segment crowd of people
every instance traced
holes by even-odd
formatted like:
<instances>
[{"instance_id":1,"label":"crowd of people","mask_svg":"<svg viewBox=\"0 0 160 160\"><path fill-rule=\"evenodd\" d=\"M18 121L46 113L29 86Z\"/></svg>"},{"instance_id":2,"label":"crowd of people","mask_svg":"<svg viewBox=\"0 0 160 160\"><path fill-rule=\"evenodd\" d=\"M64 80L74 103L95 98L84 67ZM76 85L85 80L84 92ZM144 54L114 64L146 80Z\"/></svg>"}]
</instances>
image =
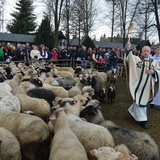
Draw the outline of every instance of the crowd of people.
<instances>
[{"instance_id":1,"label":"crowd of people","mask_svg":"<svg viewBox=\"0 0 160 160\"><path fill-rule=\"evenodd\" d=\"M23 44L18 44L15 46L10 43L0 45L0 61L5 61L9 63L11 61L19 61L40 60L51 60L56 63L61 63L63 67L64 66L73 66L70 62L70 60L75 60L76 64L81 64L82 68L86 69L89 65L90 62L97 64L102 71L106 68L111 69L117 68L116 67L117 63L123 63L124 55L126 51L126 49L122 48L103 48L96 45L95 48L90 48L92 47L87 48L83 44L79 49L75 46L71 46L67 47L67 46L56 48L50 49L44 45L43 44L38 46L36 45L30 45L29 43ZM132 52L135 55L140 56L140 51L133 47ZM152 55L154 55L156 51L152 50Z\"/></svg>"}]
</instances>

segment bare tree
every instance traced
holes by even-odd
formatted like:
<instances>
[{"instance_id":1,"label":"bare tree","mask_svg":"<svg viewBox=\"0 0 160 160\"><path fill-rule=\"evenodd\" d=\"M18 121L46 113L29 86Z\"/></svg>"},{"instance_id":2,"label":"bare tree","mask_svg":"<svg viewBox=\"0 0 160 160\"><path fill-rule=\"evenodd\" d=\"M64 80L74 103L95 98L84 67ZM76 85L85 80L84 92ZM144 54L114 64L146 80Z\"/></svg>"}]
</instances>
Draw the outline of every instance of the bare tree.
<instances>
[{"instance_id":1,"label":"bare tree","mask_svg":"<svg viewBox=\"0 0 160 160\"><path fill-rule=\"evenodd\" d=\"M160 1L158 0L150 0L150 5L152 5L152 10L154 14L156 22L157 23L152 25L152 26L156 26L156 27L158 34L159 44L160 42L160 24L159 13L159 9L158 8L160 4Z\"/></svg>"},{"instance_id":2,"label":"bare tree","mask_svg":"<svg viewBox=\"0 0 160 160\"><path fill-rule=\"evenodd\" d=\"M0 0L0 31L3 32L4 26L4 12L6 0Z\"/></svg>"},{"instance_id":3,"label":"bare tree","mask_svg":"<svg viewBox=\"0 0 160 160\"><path fill-rule=\"evenodd\" d=\"M97 13L95 2L95 0L73 0L72 6L71 11L72 9L72 16L71 14L72 19L71 24L71 29L75 28L74 29L74 35L78 37L79 41L79 46L80 44L80 40L83 36L84 37L88 36L91 32L93 28L95 22L95 18Z\"/></svg>"},{"instance_id":4,"label":"bare tree","mask_svg":"<svg viewBox=\"0 0 160 160\"><path fill-rule=\"evenodd\" d=\"M58 35L61 22L62 16L62 10L63 12L64 4L65 0L42 0L43 4L44 2L46 6L46 14L47 12L49 16L51 21L53 21L54 25L54 29L55 35L54 33L55 39L55 47L58 47Z\"/></svg>"},{"instance_id":5,"label":"bare tree","mask_svg":"<svg viewBox=\"0 0 160 160\"><path fill-rule=\"evenodd\" d=\"M141 0L139 7L138 6L139 10L134 20L135 20L137 31L138 34L142 36L141 38L142 38L144 34L144 38L146 41L153 32L152 31L154 30L150 30L153 28L151 28L153 24L153 23L155 20L152 12L151 11L151 6L149 2L148 4L148 0L143 0L142 2Z\"/></svg>"},{"instance_id":6,"label":"bare tree","mask_svg":"<svg viewBox=\"0 0 160 160\"><path fill-rule=\"evenodd\" d=\"M109 17L109 14L105 15L105 17L109 18L111 22L111 26L109 22L108 24L108 20L106 24L111 28L111 42L113 42L113 38L115 29L116 28L115 25L116 21L120 18L117 19L116 12L118 11L119 13L119 10L117 6L117 0L105 0L107 4L108 8L107 6L107 11L108 9L109 13L111 13Z\"/></svg>"}]
</instances>

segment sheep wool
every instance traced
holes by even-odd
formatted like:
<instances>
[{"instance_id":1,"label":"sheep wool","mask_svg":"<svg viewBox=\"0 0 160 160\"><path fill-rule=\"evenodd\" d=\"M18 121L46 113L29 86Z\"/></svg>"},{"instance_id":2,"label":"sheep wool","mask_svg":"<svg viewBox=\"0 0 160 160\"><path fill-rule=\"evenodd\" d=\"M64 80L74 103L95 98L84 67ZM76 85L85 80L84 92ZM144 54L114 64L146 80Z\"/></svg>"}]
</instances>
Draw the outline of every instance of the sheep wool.
<instances>
[{"instance_id":1,"label":"sheep wool","mask_svg":"<svg viewBox=\"0 0 160 160\"><path fill-rule=\"evenodd\" d=\"M88 153L93 149L97 149L104 146L109 146L114 147L114 141L112 136L109 131L105 128L101 126L89 123L82 120L78 117L72 114L72 112L73 112L71 107L69 104L65 106L65 109L68 110L67 116L69 123L69 125L71 129L77 137L82 144L86 150L87 154Z\"/></svg>"},{"instance_id":2,"label":"sheep wool","mask_svg":"<svg viewBox=\"0 0 160 160\"><path fill-rule=\"evenodd\" d=\"M116 145L123 143L126 147L140 159L143 160L159 160L159 156L158 147L154 140L150 137L150 135L144 132L140 132L132 130L118 126L112 122L107 120L104 120L104 118L101 112L99 107L89 106L88 106L80 113L81 117L85 118L87 121L93 123L98 124L106 128L112 135L114 139Z\"/></svg>"},{"instance_id":3,"label":"sheep wool","mask_svg":"<svg viewBox=\"0 0 160 160\"><path fill-rule=\"evenodd\" d=\"M66 115L63 110L63 108L60 108L55 111L54 111L50 117L51 123L53 124L54 128L54 132L55 132L51 145L50 157L49 160L72 160L88 160L86 152L84 148L75 135L71 130L69 127L69 126ZM74 152L75 151L77 152Z\"/></svg>"},{"instance_id":4,"label":"sheep wool","mask_svg":"<svg viewBox=\"0 0 160 160\"><path fill-rule=\"evenodd\" d=\"M97 158L97 160L117 160L122 158L123 156L124 155L120 152L116 152L112 147L106 146L108 147L101 147L98 149L94 149L90 151L91 156L93 156ZM129 158L128 160L130 160Z\"/></svg>"},{"instance_id":5,"label":"sheep wool","mask_svg":"<svg viewBox=\"0 0 160 160\"><path fill-rule=\"evenodd\" d=\"M2 127L0 127L0 160L21 160L21 154L19 141L17 139L11 132L6 129Z\"/></svg>"}]
</instances>

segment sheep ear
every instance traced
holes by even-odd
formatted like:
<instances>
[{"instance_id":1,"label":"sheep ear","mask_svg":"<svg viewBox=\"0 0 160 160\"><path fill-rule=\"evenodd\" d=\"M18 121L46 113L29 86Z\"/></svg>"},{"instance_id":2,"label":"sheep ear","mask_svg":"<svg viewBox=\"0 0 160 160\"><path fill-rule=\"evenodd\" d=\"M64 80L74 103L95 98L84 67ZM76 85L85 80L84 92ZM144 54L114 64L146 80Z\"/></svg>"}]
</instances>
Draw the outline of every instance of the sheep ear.
<instances>
[{"instance_id":1,"label":"sheep ear","mask_svg":"<svg viewBox=\"0 0 160 160\"><path fill-rule=\"evenodd\" d=\"M67 114L69 110L68 109L64 109L64 112Z\"/></svg>"},{"instance_id":2,"label":"sheep ear","mask_svg":"<svg viewBox=\"0 0 160 160\"><path fill-rule=\"evenodd\" d=\"M118 156L119 159L122 159L123 158L123 154L121 153L119 153Z\"/></svg>"},{"instance_id":3,"label":"sheep ear","mask_svg":"<svg viewBox=\"0 0 160 160\"><path fill-rule=\"evenodd\" d=\"M129 156L131 156L131 160L138 160L138 157L136 155L132 154Z\"/></svg>"},{"instance_id":4,"label":"sheep ear","mask_svg":"<svg viewBox=\"0 0 160 160\"><path fill-rule=\"evenodd\" d=\"M56 120L56 116L55 115L51 115L50 118L51 122L52 121Z\"/></svg>"}]
</instances>

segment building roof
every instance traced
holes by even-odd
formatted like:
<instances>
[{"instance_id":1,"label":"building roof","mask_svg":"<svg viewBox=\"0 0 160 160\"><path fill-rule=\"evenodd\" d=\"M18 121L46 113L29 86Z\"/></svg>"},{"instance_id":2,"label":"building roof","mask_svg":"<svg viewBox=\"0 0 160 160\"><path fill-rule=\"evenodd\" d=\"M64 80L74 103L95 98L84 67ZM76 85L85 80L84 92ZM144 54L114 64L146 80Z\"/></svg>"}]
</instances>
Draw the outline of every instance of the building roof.
<instances>
[{"instance_id":1,"label":"building roof","mask_svg":"<svg viewBox=\"0 0 160 160\"><path fill-rule=\"evenodd\" d=\"M150 41L148 40L142 40L142 42L141 40L139 44L143 49L143 47L147 45L147 46L151 46Z\"/></svg>"},{"instance_id":2,"label":"building roof","mask_svg":"<svg viewBox=\"0 0 160 160\"><path fill-rule=\"evenodd\" d=\"M123 48L123 44L121 43L108 42L102 41L95 41L94 39L94 44L100 46L98 47L107 48ZM79 42L78 39L74 39L69 41L71 42L70 45L73 46L78 46ZM132 44L131 47L131 48L135 48L137 45L136 44ZM83 40L80 40L80 45L82 45ZM67 44L66 40L65 39L65 44Z\"/></svg>"},{"instance_id":3,"label":"building roof","mask_svg":"<svg viewBox=\"0 0 160 160\"><path fill-rule=\"evenodd\" d=\"M35 36L33 35L18 34L15 34L11 33L13 34L9 33L1 33L0 31L0 41L3 42L18 42L16 43L22 42L20 43L24 42L27 43L25 42L33 43L34 41Z\"/></svg>"}]
</instances>

